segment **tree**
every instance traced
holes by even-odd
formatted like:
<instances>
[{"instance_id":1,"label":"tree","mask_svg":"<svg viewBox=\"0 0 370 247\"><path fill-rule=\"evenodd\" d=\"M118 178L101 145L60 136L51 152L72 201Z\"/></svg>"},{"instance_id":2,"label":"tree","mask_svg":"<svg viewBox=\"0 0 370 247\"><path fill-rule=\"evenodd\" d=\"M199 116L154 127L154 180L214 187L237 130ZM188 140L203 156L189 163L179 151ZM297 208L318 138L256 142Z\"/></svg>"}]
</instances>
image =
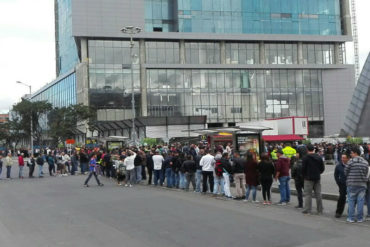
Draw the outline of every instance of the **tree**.
<instances>
[{"instance_id":1,"label":"tree","mask_svg":"<svg viewBox=\"0 0 370 247\"><path fill-rule=\"evenodd\" d=\"M49 112L48 116L49 134L53 141L53 145L56 146L60 143L64 143L67 139L73 138L75 136L75 132L78 123L90 119L95 115L93 110L90 107L80 104L76 105L72 105L68 107L56 108Z\"/></svg>"},{"instance_id":2,"label":"tree","mask_svg":"<svg viewBox=\"0 0 370 247\"><path fill-rule=\"evenodd\" d=\"M40 101L32 102L26 99L22 99L22 101L14 105L12 110L13 114L17 120L17 126L13 126L24 131L23 134L27 137L33 136L35 142L40 145L42 144L42 135L45 129L45 126L43 129L40 123L40 118L46 115L52 108L52 104L45 101ZM31 120L32 122L32 130L31 127Z\"/></svg>"}]
</instances>

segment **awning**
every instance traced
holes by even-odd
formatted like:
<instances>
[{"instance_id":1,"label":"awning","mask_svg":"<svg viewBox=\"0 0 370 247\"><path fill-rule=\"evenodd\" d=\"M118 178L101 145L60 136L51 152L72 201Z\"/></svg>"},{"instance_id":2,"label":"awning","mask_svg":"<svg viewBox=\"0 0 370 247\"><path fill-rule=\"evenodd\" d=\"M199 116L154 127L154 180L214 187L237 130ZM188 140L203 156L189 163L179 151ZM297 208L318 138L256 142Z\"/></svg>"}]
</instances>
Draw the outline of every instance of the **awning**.
<instances>
[{"instance_id":1,"label":"awning","mask_svg":"<svg viewBox=\"0 0 370 247\"><path fill-rule=\"evenodd\" d=\"M265 135L267 136L262 136L262 139L265 141L271 142L272 141L291 141L304 140L304 138L298 135Z\"/></svg>"}]
</instances>

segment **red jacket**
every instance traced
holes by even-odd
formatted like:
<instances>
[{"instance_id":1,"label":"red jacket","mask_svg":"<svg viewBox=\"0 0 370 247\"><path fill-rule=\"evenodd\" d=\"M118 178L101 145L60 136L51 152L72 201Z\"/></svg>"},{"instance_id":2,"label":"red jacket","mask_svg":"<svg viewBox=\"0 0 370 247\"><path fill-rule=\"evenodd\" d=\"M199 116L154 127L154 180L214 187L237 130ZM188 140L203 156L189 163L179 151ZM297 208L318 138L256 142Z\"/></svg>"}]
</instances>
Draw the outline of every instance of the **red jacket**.
<instances>
[{"instance_id":1,"label":"red jacket","mask_svg":"<svg viewBox=\"0 0 370 247\"><path fill-rule=\"evenodd\" d=\"M289 176L290 162L289 158L285 157L286 156L282 156L277 160L276 167L276 172L280 172L279 175L279 179L280 177Z\"/></svg>"},{"instance_id":2,"label":"red jacket","mask_svg":"<svg viewBox=\"0 0 370 247\"><path fill-rule=\"evenodd\" d=\"M246 183L247 185L256 186L258 185L258 172L257 168L258 165L256 161L247 161L246 164L245 169L245 173Z\"/></svg>"},{"instance_id":3,"label":"red jacket","mask_svg":"<svg viewBox=\"0 0 370 247\"><path fill-rule=\"evenodd\" d=\"M23 156L19 156L18 158L18 162L19 166L24 166L24 161Z\"/></svg>"}]
</instances>

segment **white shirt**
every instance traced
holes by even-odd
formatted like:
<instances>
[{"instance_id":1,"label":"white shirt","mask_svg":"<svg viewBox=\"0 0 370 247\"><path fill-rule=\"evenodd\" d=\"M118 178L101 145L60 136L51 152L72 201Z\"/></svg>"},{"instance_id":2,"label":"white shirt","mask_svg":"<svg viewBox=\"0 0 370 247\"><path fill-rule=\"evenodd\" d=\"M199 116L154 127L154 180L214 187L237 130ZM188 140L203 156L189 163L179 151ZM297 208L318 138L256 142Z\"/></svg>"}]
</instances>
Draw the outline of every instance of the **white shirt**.
<instances>
[{"instance_id":1,"label":"white shirt","mask_svg":"<svg viewBox=\"0 0 370 247\"><path fill-rule=\"evenodd\" d=\"M200 166L202 167L202 171L214 171L214 168L215 160L213 156L209 154L206 154L208 155L203 156L200 161Z\"/></svg>"},{"instance_id":2,"label":"white shirt","mask_svg":"<svg viewBox=\"0 0 370 247\"><path fill-rule=\"evenodd\" d=\"M62 156L62 160L65 164L65 162L69 162L70 160L70 158L68 154L64 154L66 155Z\"/></svg>"},{"instance_id":3,"label":"white shirt","mask_svg":"<svg viewBox=\"0 0 370 247\"><path fill-rule=\"evenodd\" d=\"M154 170L161 170L162 168L162 166L164 159L162 155L153 155L152 157L154 166Z\"/></svg>"},{"instance_id":4,"label":"white shirt","mask_svg":"<svg viewBox=\"0 0 370 247\"><path fill-rule=\"evenodd\" d=\"M124 164L125 167L126 165L126 170L131 170L135 168L134 163L135 157L136 159L136 154L133 154L133 155L126 157L123 164Z\"/></svg>"}]
</instances>

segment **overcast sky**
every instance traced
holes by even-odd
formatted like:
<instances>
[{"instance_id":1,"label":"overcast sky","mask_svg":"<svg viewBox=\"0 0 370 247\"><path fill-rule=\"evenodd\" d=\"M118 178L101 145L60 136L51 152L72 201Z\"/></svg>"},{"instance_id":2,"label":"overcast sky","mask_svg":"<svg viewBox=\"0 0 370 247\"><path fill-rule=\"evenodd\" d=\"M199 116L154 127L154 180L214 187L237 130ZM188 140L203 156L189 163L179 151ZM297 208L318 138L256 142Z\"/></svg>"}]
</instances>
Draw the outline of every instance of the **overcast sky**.
<instances>
[{"instance_id":1,"label":"overcast sky","mask_svg":"<svg viewBox=\"0 0 370 247\"><path fill-rule=\"evenodd\" d=\"M55 57L54 34L54 0L0 0L0 81L1 85L0 96L0 112L7 112L13 104L20 100L20 97L28 92L28 88L15 83L17 80L32 85L32 91L35 91L47 83L55 79ZM370 18L369 14L370 4L370 0L357 0L357 10L361 67L370 50L370 34L369 30Z\"/></svg>"}]
</instances>

